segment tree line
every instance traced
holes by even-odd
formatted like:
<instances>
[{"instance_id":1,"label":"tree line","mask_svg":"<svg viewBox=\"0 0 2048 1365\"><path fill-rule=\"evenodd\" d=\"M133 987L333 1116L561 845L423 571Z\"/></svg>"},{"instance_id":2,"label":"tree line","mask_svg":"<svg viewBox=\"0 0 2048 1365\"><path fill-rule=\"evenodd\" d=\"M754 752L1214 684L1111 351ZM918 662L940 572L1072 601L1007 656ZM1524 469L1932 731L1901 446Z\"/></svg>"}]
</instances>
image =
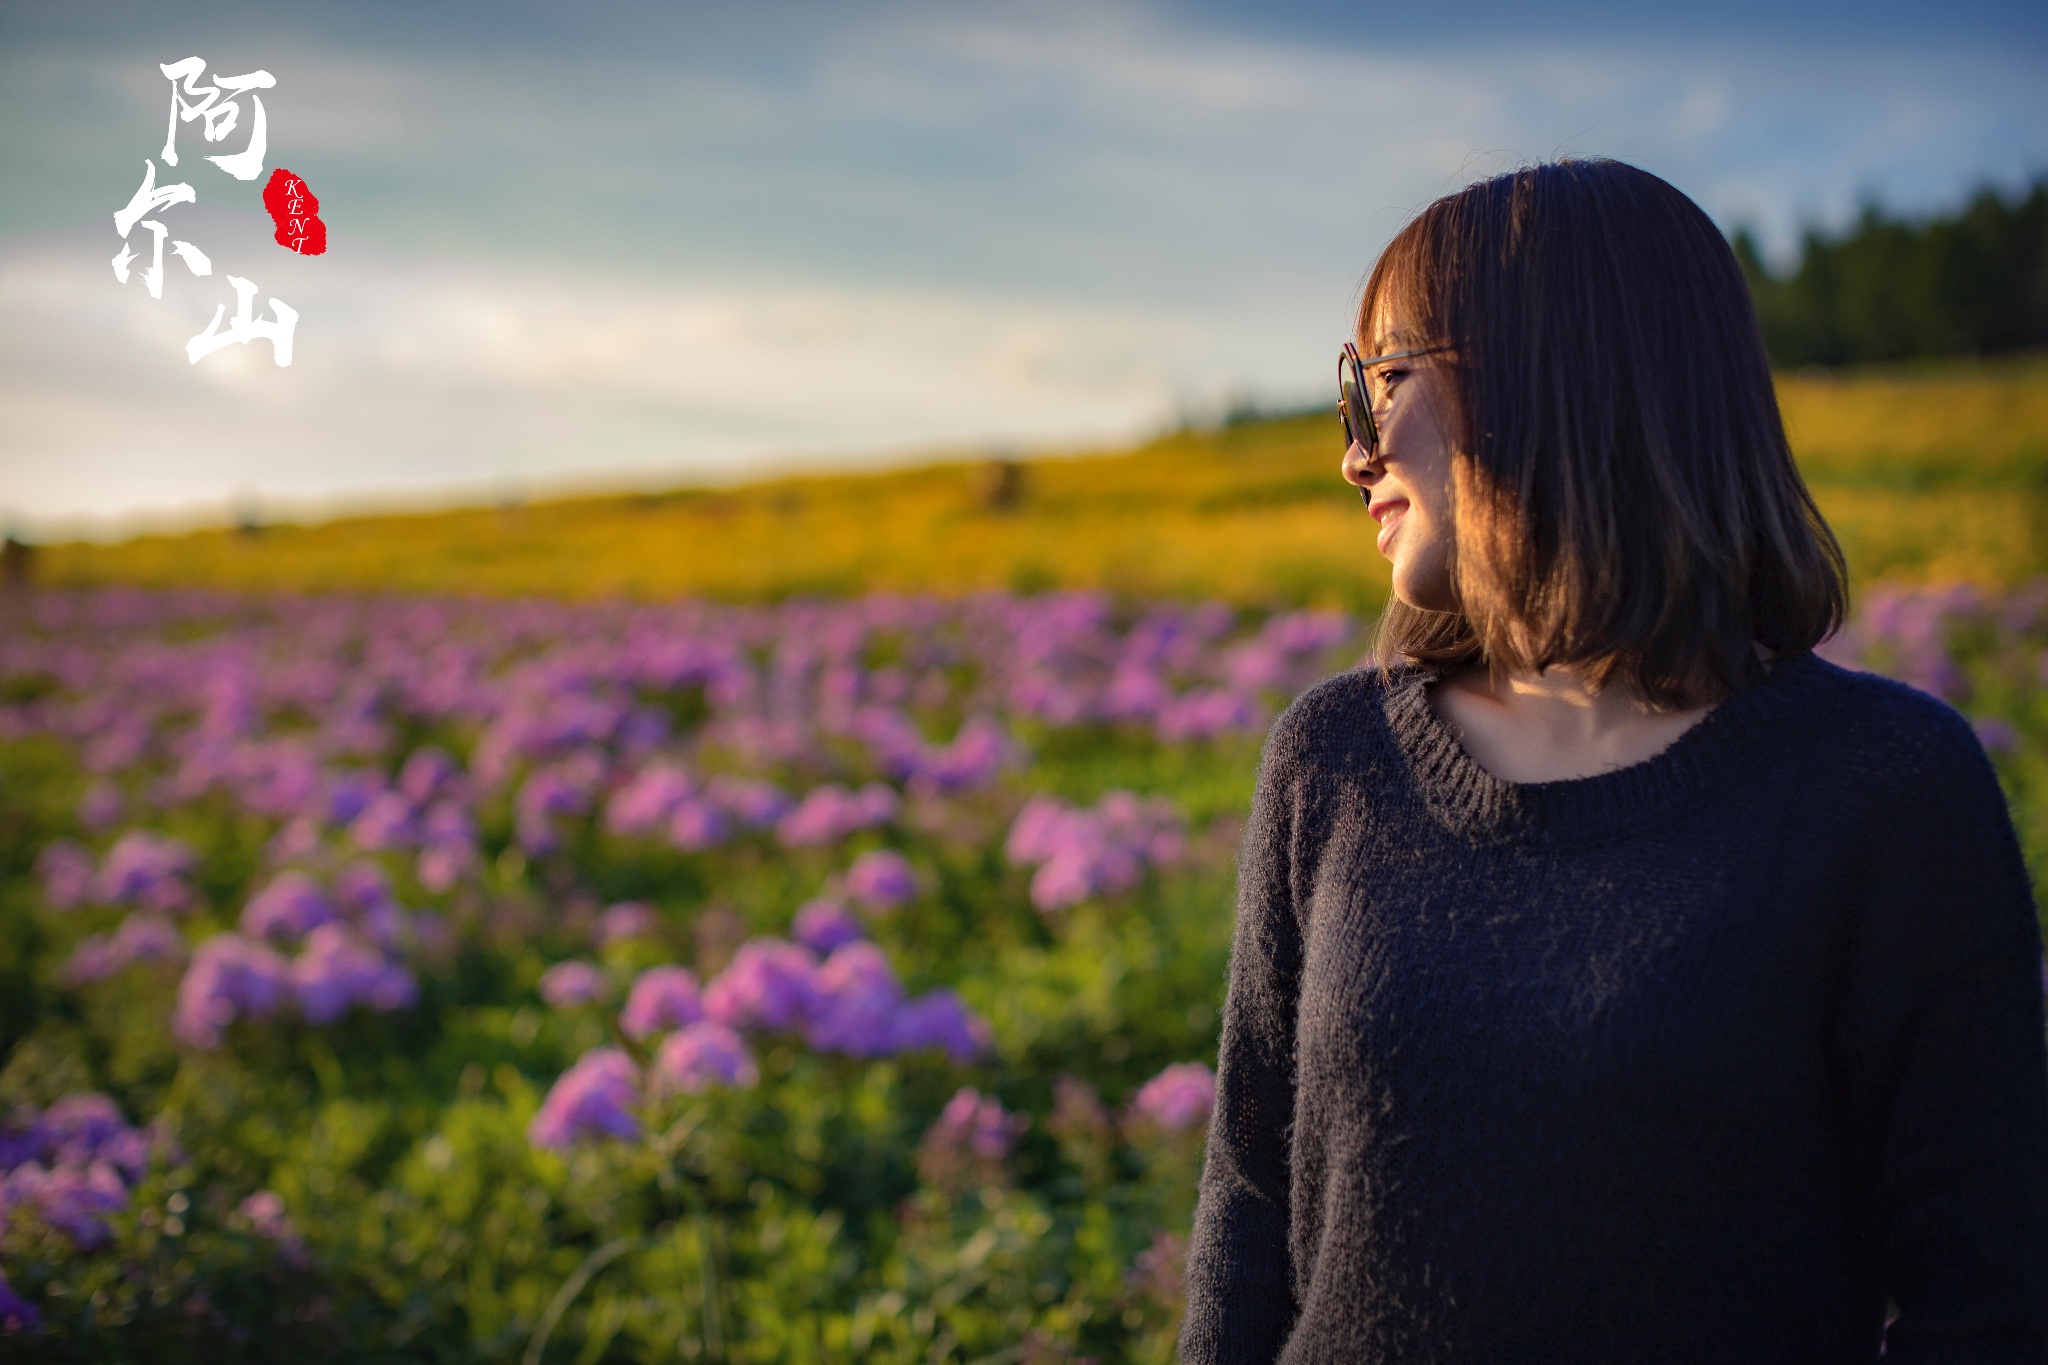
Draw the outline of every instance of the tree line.
<instances>
[{"instance_id":1,"label":"tree line","mask_svg":"<svg viewBox=\"0 0 2048 1365\"><path fill-rule=\"evenodd\" d=\"M2048 177L2041 177L2027 192L2009 198L1987 186L1953 214L1917 220L1893 216L1874 204L1867 205L1853 226L1833 234L1810 228L1803 236L1799 264L1790 275L1776 276L1766 267L1748 230L1737 230L1732 243L1750 283L1770 356L1778 366L1834 365L1956 355L1982 355L2048 346Z\"/></svg>"}]
</instances>

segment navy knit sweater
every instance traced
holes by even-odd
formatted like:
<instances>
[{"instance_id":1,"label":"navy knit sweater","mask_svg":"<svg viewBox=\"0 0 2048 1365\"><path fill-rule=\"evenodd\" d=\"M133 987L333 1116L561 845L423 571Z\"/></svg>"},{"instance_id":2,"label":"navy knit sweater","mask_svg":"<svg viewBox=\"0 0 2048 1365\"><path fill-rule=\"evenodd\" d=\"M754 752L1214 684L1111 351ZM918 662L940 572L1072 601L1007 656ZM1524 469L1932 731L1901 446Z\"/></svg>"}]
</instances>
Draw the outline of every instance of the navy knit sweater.
<instances>
[{"instance_id":1,"label":"navy knit sweater","mask_svg":"<svg viewBox=\"0 0 2048 1365\"><path fill-rule=\"evenodd\" d=\"M1514 786L1480 769L1426 703L1426 671L1355 672L1299 698L1270 736L1245 843L1215 1111L1189 1262L1185 1362L1508 1363L1869 1362L1890 1364L2048 1362L2048 1080L2040 932L2010 821L1989 763L1966 721L1927 695L1806 656L1787 659L1647 762L1588 779ZM1887 1296L1901 1311L1886 1337Z\"/></svg>"}]
</instances>

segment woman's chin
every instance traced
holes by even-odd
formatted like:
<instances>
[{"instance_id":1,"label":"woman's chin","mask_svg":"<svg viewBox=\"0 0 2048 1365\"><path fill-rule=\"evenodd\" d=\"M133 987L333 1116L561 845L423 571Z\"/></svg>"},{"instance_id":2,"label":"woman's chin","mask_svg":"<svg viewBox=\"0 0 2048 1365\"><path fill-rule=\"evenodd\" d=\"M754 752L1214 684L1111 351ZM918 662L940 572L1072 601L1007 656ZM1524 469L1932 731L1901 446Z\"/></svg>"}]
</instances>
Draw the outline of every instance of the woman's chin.
<instances>
[{"instance_id":1,"label":"woman's chin","mask_svg":"<svg viewBox=\"0 0 2048 1365\"><path fill-rule=\"evenodd\" d=\"M1405 565L1398 557L1391 557L1393 564L1391 579L1392 596L1405 605L1417 610L1440 613L1454 611L1456 607L1455 598L1446 575L1418 573L1413 565Z\"/></svg>"}]
</instances>

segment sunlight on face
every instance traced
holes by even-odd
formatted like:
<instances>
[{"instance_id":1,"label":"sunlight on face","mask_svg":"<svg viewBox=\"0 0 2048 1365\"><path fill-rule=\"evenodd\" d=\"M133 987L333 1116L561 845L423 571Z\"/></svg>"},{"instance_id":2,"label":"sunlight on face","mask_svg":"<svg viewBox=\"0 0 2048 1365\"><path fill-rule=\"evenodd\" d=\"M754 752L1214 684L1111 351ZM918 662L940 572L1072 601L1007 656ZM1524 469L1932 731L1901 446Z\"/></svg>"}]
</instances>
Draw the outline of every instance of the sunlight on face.
<instances>
[{"instance_id":1,"label":"sunlight on face","mask_svg":"<svg viewBox=\"0 0 2048 1365\"><path fill-rule=\"evenodd\" d=\"M1356 443L1344 453L1342 477L1366 492L1371 515L1380 526L1377 548L1392 563L1392 590L1401 601L1422 610L1452 611L1456 604L1452 575L1454 523L1451 426L1444 372L1437 356L1424 356L1373 366L1370 357L1412 349L1415 343L1395 311L1384 304L1376 311L1362 348L1380 440L1379 449L1370 461Z\"/></svg>"}]
</instances>

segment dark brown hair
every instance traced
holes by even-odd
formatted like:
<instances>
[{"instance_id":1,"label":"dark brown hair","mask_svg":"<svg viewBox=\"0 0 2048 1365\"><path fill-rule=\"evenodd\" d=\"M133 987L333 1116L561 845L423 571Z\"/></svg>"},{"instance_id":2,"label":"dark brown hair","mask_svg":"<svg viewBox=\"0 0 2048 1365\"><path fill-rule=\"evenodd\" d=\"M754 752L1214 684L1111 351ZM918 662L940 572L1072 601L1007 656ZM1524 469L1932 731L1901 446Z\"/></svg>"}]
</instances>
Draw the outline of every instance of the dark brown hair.
<instances>
[{"instance_id":1,"label":"dark brown hair","mask_svg":"<svg viewBox=\"0 0 2048 1365\"><path fill-rule=\"evenodd\" d=\"M1448 667L1473 662L1531 673L1560 663L1583 667L1597 687L1625 677L1658 706L1696 705L1761 680L1757 645L1778 657L1807 651L1840 626L1848 603L1843 555L1793 465L1752 303L1734 253L1706 214L1667 181L1617 161L1590 159L1540 165L1480 182L1431 204L1392 241L1375 266L1358 314L1361 344L1383 303L1402 321L1402 346L1446 345L1454 437L1454 612L1426 612L1394 600L1381 620L1380 656Z\"/></svg>"}]
</instances>

